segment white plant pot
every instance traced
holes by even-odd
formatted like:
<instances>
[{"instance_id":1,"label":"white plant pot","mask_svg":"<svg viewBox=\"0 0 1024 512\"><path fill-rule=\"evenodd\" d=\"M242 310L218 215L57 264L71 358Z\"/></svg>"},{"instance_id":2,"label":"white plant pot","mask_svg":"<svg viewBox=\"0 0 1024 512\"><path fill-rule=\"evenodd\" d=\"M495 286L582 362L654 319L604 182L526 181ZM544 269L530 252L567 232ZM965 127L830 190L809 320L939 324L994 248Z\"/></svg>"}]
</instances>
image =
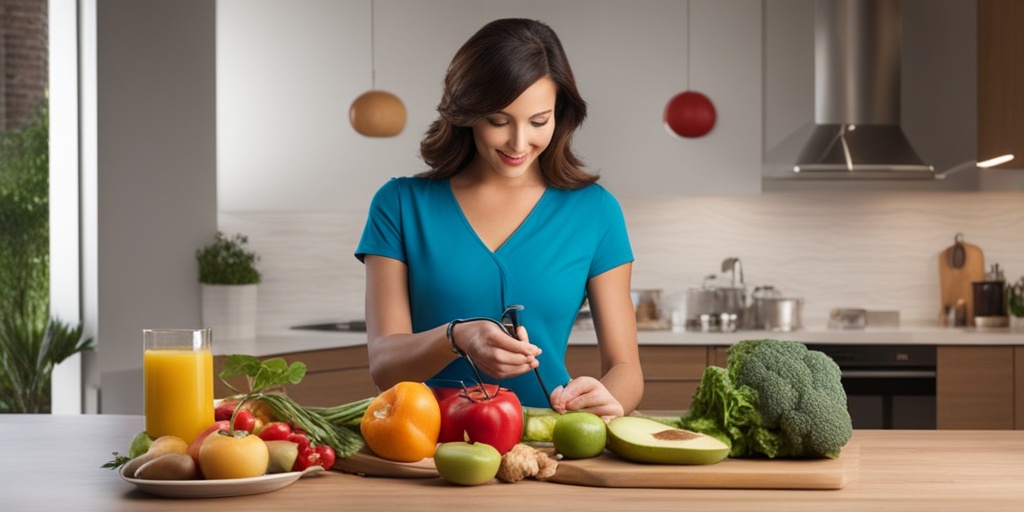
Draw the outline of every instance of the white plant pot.
<instances>
[{"instance_id":1,"label":"white plant pot","mask_svg":"<svg viewBox=\"0 0 1024 512\"><path fill-rule=\"evenodd\" d=\"M1011 316L1009 318L1009 326L1011 331L1018 332L1024 332L1024 317Z\"/></svg>"},{"instance_id":2,"label":"white plant pot","mask_svg":"<svg viewBox=\"0 0 1024 512\"><path fill-rule=\"evenodd\" d=\"M243 285L220 285L202 284L202 320L203 326L211 329L214 342L228 340L255 339L257 307L257 284Z\"/></svg>"}]
</instances>

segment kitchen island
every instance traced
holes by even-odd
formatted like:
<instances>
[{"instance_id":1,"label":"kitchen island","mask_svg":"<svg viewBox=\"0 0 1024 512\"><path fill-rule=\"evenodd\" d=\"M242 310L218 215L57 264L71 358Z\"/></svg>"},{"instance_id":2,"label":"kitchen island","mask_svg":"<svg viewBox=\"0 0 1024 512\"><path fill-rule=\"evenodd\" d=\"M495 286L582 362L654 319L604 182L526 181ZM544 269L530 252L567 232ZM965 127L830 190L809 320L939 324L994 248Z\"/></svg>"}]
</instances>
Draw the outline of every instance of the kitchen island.
<instances>
[{"instance_id":1,"label":"kitchen island","mask_svg":"<svg viewBox=\"0 0 1024 512\"><path fill-rule=\"evenodd\" d=\"M456 487L436 478L414 480L362 477L334 471L304 478L283 489L258 495L203 499L171 499L146 495L101 465L111 459L111 451L126 452L129 440L144 427L144 417L115 415L0 415L0 477L4 510L144 511L148 510L271 511L294 510L371 510L375 511L428 510L516 511L533 510L595 511L600 510L766 510L807 511L1020 510L1024 503L1024 487L1019 480L1024 467L1024 431L855 431L850 447L856 446L857 464L851 466L848 483L840 490L611 489L575 486L528 480L513 484L491 483L474 487Z\"/></svg>"}]
</instances>

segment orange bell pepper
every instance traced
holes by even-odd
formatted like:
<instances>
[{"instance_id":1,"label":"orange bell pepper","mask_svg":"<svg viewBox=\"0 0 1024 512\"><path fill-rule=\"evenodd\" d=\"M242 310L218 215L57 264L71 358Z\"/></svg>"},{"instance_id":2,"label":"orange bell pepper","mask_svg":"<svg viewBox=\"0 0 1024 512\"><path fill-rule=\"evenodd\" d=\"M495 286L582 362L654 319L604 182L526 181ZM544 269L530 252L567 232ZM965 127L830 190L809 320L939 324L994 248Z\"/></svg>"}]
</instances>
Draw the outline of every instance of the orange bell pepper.
<instances>
[{"instance_id":1,"label":"orange bell pepper","mask_svg":"<svg viewBox=\"0 0 1024 512\"><path fill-rule=\"evenodd\" d=\"M441 419L440 407L432 391L425 384L417 382L400 382L376 397L367 408L361 420L360 430L368 446L373 453L382 458L400 462L414 462L433 456L438 441Z\"/></svg>"}]
</instances>

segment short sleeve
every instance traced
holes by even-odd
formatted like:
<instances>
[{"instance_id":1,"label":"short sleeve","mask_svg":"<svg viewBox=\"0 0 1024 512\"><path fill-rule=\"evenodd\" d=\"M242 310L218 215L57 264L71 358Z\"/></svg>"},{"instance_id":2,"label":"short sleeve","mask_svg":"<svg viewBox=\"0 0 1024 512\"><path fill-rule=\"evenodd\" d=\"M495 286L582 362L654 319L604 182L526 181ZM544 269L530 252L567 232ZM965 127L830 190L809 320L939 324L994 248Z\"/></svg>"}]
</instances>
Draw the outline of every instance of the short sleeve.
<instances>
[{"instance_id":1,"label":"short sleeve","mask_svg":"<svg viewBox=\"0 0 1024 512\"><path fill-rule=\"evenodd\" d=\"M620 205L613 195L601 188L602 193L599 205L603 231L598 241L588 276L589 279L626 263L632 262L634 258L629 239L624 216Z\"/></svg>"},{"instance_id":2,"label":"short sleeve","mask_svg":"<svg viewBox=\"0 0 1024 512\"><path fill-rule=\"evenodd\" d=\"M367 221L355 253L356 258L363 262L367 254L383 256L406 262L406 255L403 240L401 217L402 213L401 188L401 179L391 179L378 190L371 201Z\"/></svg>"}]
</instances>

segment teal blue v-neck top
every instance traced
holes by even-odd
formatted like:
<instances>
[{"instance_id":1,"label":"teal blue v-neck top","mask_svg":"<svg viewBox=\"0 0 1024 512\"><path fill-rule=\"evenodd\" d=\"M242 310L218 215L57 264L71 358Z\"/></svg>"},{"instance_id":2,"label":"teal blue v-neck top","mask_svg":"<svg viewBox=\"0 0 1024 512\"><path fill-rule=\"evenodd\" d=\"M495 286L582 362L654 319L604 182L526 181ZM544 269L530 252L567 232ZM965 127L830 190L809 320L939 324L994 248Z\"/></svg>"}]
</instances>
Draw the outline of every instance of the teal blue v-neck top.
<instances>
[{"instance_id":1,"label":"teal blue v-neck top","mask_svg":"<svg viewBox=\"0 0 1024 512\"><path fill-rule=\"evenodd\" d=\"M604 188L595 184L577 190L547 189L526 219L499 249L493 252L480 240L461 210L448 181L407 177L391 179L378 190L371 202L368 219L355 254L361 261L367 253L395 259L406 263L413 332L422 332L461 318L486 317L499 320L505 307L516 303L525 306L519 318L528 331L530 342L541 348L539 369L548 392L570 380L564 361L570 332L586 293L586 283L590 278L634 260L623 215L617 200ZM547 407L548 403L533 372L499 382L514 391L524 406ZM466 360L461 357L449 364L428 383L434 385L475 380Z\"/></svg>"}]
</instances>

